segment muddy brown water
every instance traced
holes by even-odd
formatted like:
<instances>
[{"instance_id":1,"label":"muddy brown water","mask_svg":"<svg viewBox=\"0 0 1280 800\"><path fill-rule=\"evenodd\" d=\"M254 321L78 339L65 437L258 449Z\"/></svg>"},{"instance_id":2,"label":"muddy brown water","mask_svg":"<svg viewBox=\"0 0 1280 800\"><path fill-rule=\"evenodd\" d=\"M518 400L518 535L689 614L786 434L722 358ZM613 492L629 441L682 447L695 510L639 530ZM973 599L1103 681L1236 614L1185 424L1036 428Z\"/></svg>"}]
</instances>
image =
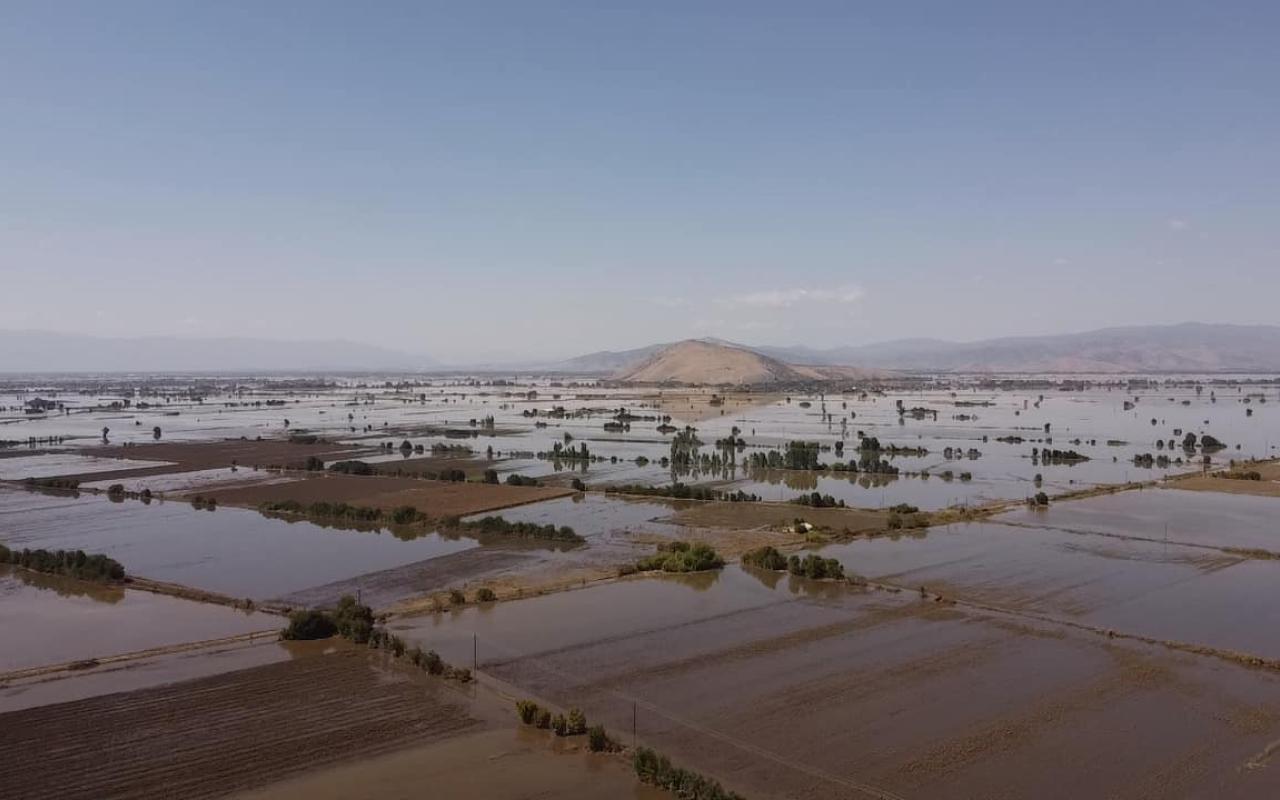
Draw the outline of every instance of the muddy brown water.
<instances>
[{"instance_id":1,"label":"muddy brown water","mask_svg":"<svg viewBox=\"0 0 1280 800\"><path fill-rule=\"evenodd\" d=\"M931 528L926 533L852 541L823 548L821 554L839 559L847 571L908 587L924 586L934 592L1009 609L1047 615L1097 627L1168 640L1195 643L1280 659L1280 641L1270 633L1280 626L1280 561L1253 560L1209 549L1039 528L1028 528L992 523L970 523Z\"/></svg>"},{"instance_id":2,"label":"muddy brown water","mask_svg":"<svg viewBox=\"0 0 1280 800\"><path fill-rule=\"evenodd\" d=\"M1027 619L938 604L911 593L889 594L729 568L716 575L658 580L642 579L396 623L396 629L458 663L469 663L477 640L480 668L538 698L581 708L629 741L634 713L639 741L660 748L751 797L1199 797L1261 797L1280 790L1280 772L1243 768L1280 735L1280 676L1216 660L1118 641Z\"/></svg>"},{"instance_id":3,"label":"muddy brown water","mask_svg":"<svg viewBox=\"0 0 1280 800\"><path fill-rule=\"evenodd\" d=\"M0 567L0 657L0 672L115 655L188 642L219 638L281 627L281 619L273 614L253 613L130 589L95 586L57 577L38 575L8 567Z\"/></svg>"},{"instance_id":4,"label":"muddy brown water","mask_svg":"<svg viewBox=\"0 0 1280 800\"><path fill-rule=\"evenodd\" d=\"M474 539L415 532L413 538L400 538L388 529L353 530L324 527L310 522L269 518L251 510L223 507L213 511L196 510L183 501L153 501L149 506L133 499L114 503L103 496L58 497L0 486L0 541L12 548L78 549L108 555L122 563L129 574L239 597L267 599L370 572L416 562L478 546Z\"/></svg>"},{"instance_id":5,"label":"muddy brown water","mask_svg":"<svg viewBox=\"0 0 1280 800\"><path fill-rule=\"evenodd\" d=\"M1019 509L1000 515L997 519L1015 523L1197 544L1221 548L1262 549L1280 553L1280 498L1167 489L1145 489L1052 504L1048 509Z\"/></svg>"}]
</instances>

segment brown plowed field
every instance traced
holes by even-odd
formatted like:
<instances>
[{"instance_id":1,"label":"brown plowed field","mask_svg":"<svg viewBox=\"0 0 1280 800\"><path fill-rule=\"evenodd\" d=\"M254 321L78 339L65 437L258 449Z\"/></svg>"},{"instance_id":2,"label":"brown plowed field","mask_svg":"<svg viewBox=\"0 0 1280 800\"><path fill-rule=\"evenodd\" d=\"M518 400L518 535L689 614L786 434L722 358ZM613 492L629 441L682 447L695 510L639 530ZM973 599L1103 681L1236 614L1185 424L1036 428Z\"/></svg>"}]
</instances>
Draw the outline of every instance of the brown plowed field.
<instances>
[{"instance_id":1,"label":"brown plowed field","mask_svg":"<svg viewBox=\"0 0 1280 800\"><path fill-rule=\"evenodd\" d=\"M286 483L250 486L203 492L207 496L215 497L220 504L255 507L265 502L292 501L307 504L319 501L377 507L386 510L409 505L433 517L460 516L505 508L573 494L572 489L552 487L522 487L476 483L438 481L386 476L358 476L325 474Z\"/></svg>"},{"instance_id":2,"label":"brown plowed field","mask_svg":"<svg viewBox=\"0 0 1280 800\"><path fill-rule=\"evenodd\" d=\"M42 798L99 800L103 798L214 798L351 759L362 759L411 745L437 741L481 727L469 713L467 699L448 683L381 662L380 654L346 646L332 652L168 686L19 711L0 716L0 797L12 800Z\"/></svg>"}]
</instances>

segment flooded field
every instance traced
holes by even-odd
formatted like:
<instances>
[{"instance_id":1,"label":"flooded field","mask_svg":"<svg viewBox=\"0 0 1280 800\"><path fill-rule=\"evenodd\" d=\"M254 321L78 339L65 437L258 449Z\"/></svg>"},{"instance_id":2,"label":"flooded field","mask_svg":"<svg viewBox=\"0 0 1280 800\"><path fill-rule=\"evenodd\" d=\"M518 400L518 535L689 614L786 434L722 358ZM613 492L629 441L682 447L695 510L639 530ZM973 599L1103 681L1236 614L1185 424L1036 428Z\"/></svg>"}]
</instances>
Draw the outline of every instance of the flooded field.
<instances>
[{"instance_id":1,"label":"flooded field","mask_svg":"<svg viewBox=\"0 0 1280 800\"><path fill-rule=\"evenodd\" d=\"M1280 554L1280 498L1158 489L1106 495L1057 504L1045 509L1030 510L1020 509L1001 515L998 519L1016 524L1085 531L1161 541L1181 542L1219 548L1258 549Z\"/></svg>"},{"instance_id":2,"label":"flooded field","mask_svg":"<svg viewBox=\"0 0 1280 800\"><path fill-rule=\"evenodd\" d=\"M161 402L145 401L118 395L72 396L34 386L14 395L15 402L41 394L65 401L70 413L4 419L5 437L18 442L54 437L64 449L101 447L103 426L110 445L153 443L158 425L165 443L219 443L319 436L390 465L438 446L505 475L517 473L568 482L574 476L590 484L665 484L676 480L741 489L775 500L814 490L862 507L880 507L905 502L927 508L1023 498L1041 489L1053 494L1096 485L1148 480L1199 468L1206 453L1217 463L1280 453L1280 393L1274 383L1223 376L1124 380L1113 376L1051 381L1026 376L993 386L990 379L949 376L913 389L849 390L809 396L737 395L709 405L707 391L609 388L588 380L573 385L525 378L502 386L486 386L467 379L418 380L411 385L348 381L295 391L265 381L209 386L168 394ZM901 475L760 471L746 464L751 454L785 446L788 441L816 441L833 449L822 454L824 463L859 461L862 436L900 449L878 451ZM713 443L736 434L745 444L712 467L677 469L660 463L670 454L672 434L687 424L696 426L704 454L720 452ZM1184 447L1186 434L1209 435L1222 444L1206 450ZM590 460L553 457L553 448L589 446ZM1076 453L1084 458L1040 458L1040 450ZM615 425L619 409L626 409L633 418Z\"/></svg>"},{"instance_id":3,"label":"flooded field","mask_svg":"<svg viewBox=\"0 0 1280 800\"><path fill-rule=\"evenodd\" d=\"M1280 441L1277 384L1224 377L1074 380L948 376L889 386L794 396L606 386L539 379L336 380L307 386L264 380L193 382L162 394L101 387L90 395L26 386L14 400L47 393L65 404L58 412L0 418L0 542L15 548L83 549L117 558L130 574L229 596L321 607L348 593L392 614L387 628L512 693L585 710L619 737L654 746L750 797L1260 797L1280 792L1270 764L1280 729L1280 647L1271 633L1280 626L1280 498L1212 491L1224 478L1194 478L1189 492L1159 479L1274 455ZM563 797L587 790L591 759L557 768L511 733L509 700L480 710L376 663L367 653L334 662L273 642L238 641L0 686L5 723L60 726L64 708L143 726L156 703L172 703L218 720L219 730L161 763L153 779L211 769L218 793L249 791L289 774L275 759L255 756L242 777L216 758L226 734L262 725L287 753L336 747L334 736L370 736L369 761L272 787L290 797L376 783L392 794L427 777L441 787L461 779L456 764L491 758L551 777ZM22 638L0 671L227 636L281 621L134 591L12 573L1 579L0 634L23 624L65 645ZM501 515L510 522L573 527L584 542L549 542L500 534L444 535L430 525L362 530L261 515L257 504L281 500L415 508L434 517ZM834 558L872 588L737 566L738 555L762 544ZM706 541L730 562L724 569L687 576L617 576L670 539ZM322 698L296 721L273 703L246 716L231 706L280 685L286 697L314 680ZM71 476L87 489L151 490L153 500L22 490L16 480ZM979 521L889 532L902 503ZM88 796L91 786L61 778L23 785L24 796ZM395 721L372 729L339 700L350 689ZM772 503L642 497L652 487L681 496L741 491ZM77 734L59 765L74 769L101 741ZM154 745L125 737L112 756L140 765ZM374 465L383 475L332 474L325 467L352 458ZM1144 488L1067 500L1058 496L1120 483ZM608 771L617 796L638 796L634 779ZM501 769L493 774L493 796L521 796ZM217 511L194 508L183 495L216 496ZM1021 502L1040 491L1052 501L1033 510Z\"/></svg>"},{"instance_id":4,"label":"flooded field","mask_svg":"<svg viewBox=\"0 0 1280 800\"><path fill-rule=\"evenodd\" d=\"M754 797L899 797L1264 796L1280 787L1271 771L1241 769L1263 755L1280 730L1280 681L1272 674L1152 647L1123 643L1031 620L943 605L906 593L895 595L730 569L689 579L637 580L442 616L416 625L402 620L399 629L457 659L468 656L476 634L481 669L541 697L578 706L628 734L634 712L639 738L720 777L733 788ZM1144 731L1138 748L1130 733L1136 723Z\"/></svg>"},{"instance_id":5,"label":"flooded field","mask_svg":"<svg viewBox=\"0 0 1280 800\"><path fill-rule=\"evenodd\" d=\"M102 496L64 497L0 488L0 542L14 548L77 549L108 555L123 563L129 574L188 586L238 598L269 599L337 580L458 552L479 545L468 537L448 538L424 531L409 538L398 538L390 529L354 530L323 527L314 523L270 518L249 510L222 507L214 511L197 510L181 501L152 502L148 505L135 501L113 502Z\"/></svg>"},{"instance_id":6,"label":"flooded field","mask_svg":"<svg viewBox=\"0 0 1280 800\"><path fill-rule=\"evenodd\" d=\"M248 612L113 586L99 586L0 566L0 638L5 644L0 650L0 673L116 655L189 642L213 639L282 627L279 616Z\"/></svg>"}]
</instances>

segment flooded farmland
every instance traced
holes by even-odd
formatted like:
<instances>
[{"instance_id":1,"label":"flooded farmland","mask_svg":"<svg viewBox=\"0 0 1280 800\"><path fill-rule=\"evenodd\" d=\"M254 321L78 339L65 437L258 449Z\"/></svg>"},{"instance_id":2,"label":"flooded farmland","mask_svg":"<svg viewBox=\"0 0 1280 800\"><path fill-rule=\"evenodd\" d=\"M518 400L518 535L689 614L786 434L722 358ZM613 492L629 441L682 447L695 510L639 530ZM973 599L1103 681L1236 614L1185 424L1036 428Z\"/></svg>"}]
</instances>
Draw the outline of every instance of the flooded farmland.
<instances>
[{"instance_id":1,"label":"flooded farmland","mask_svg":"<svg viewBox=\"0 0 1280 800\"><path fill-rule=\"evenodd\" d=\"M100 658L188 642L206 640L279 628L278 616L243 611L118 587L100 587L51 576L40 575L0 566L0 636L6 644L0 655L0 673L85 659Z\"/></svg>"},{"instance_id":2,"label":"flooded farmland","mask_svg":"<svg viewBox=\"0 0 1280 800\"><path fill-rule=\"evenodd\" d=\"M1279 554L1275 497L1177 488L1176 478L1272 455L1280 436L1273 404L1243 402L1243 385L1186 379L1004 388L949 378L908 388L732 398L541 379L498 386L447 378L407 385L343 382L304 391L261 385L126 409L120 395L98 394L61 415L5 420L9 445L0 451L0 542L12 549L84 550L117 559L136 579L296 608L331 606L346 593L387 614L384 629L456 666L476 669L481 686L584 711L621 740L654 746L750 797L1196 796L1257 797L1280 789L1265 766L1280 731ZM312 671L316 652L272 640L283 618L138 590L14 572L0 583L9 600L0 635L35 619L69 643L58 651L25 640L1 672L144 651L139 656L0 685L0 711L21 712L169 691L180 704L200 706L180 689L273 669ZM740 554L764 545L837 560L850 580L816 580L736 564ZM634 574L636 562L675 540L702 541L725 557L725 567L686 575ZM373 515L370 523L324 517L336 505ZM501 516L509 531L467 528L486 516ZM544 541L532 532L569 527L574 538ZM483 723L509 725L507 701ZM286 503L291 513L261 513L268 503ZM412 525L385 521L407 507Z\"/></svg>"},{"instance_id":3,"label":"flooded farmland","mask_svg":"<svg viewBox=\"0 0 1280 800\"><path fill-rule=\"evenodd\" d=\"M12 548L78 549L106 554L128 565L130 574L241 598L264 600L344 578L458 552L478 545L467 537L449 538L426 532L402 539L389 529L377 527L363 530L326 527L302 520L271 519L255 511L224 507L213 511L197 510L182 501L112 502L105 497L84 495L78 498L42 494L0 487L0 542Z\"/></svg>"}]
</instances>

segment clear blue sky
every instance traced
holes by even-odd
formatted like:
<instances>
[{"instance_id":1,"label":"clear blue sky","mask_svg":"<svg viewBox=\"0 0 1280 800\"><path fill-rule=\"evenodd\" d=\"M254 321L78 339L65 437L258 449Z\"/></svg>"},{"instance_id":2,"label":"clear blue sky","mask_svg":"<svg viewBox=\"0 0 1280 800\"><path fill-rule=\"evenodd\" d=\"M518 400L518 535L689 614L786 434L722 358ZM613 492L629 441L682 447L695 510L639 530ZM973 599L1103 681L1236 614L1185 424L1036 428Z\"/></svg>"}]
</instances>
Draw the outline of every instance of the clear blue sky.
<instances>
[{"instance_id":1,"label":"clear blue sky","mask_svg":"<svg viewBox=\"0 0 1280 800\"><path fill-rule=\"evenodd\" d=\"M1184 320L1280 322L1280 4L1273 2L694 2L566 3L0 2L0 328L47 328L103 334L251 335L284 338L344 337L459 359L564 354L707 334L754 343L853 344L912 335L962 339Z\"/></svg>"}]
</instances>

